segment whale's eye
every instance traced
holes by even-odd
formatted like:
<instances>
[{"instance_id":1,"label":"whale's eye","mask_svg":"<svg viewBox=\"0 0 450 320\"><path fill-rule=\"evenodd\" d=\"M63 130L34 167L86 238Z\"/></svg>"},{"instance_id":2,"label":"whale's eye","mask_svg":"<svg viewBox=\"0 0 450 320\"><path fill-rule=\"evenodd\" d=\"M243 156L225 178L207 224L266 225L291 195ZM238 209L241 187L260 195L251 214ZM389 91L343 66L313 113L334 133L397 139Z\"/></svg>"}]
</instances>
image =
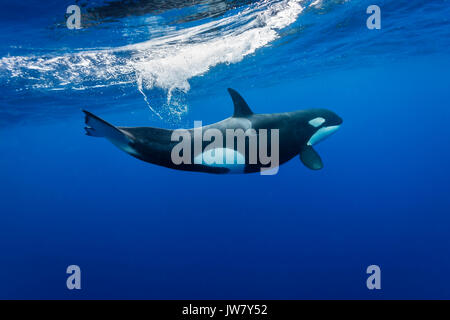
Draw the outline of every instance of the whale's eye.
<instances>
[{"instance_id":1,"label":"whale's eye","mask_svg":"<svg viewBox=\"0 0 450 320\"><path fill-rule=\"evenodd\" d=\"M308 122L308 123L314 127L318 127L326 121L324 118L320 117L317 117L313 119Z\"/></svg>"}]
</instances>

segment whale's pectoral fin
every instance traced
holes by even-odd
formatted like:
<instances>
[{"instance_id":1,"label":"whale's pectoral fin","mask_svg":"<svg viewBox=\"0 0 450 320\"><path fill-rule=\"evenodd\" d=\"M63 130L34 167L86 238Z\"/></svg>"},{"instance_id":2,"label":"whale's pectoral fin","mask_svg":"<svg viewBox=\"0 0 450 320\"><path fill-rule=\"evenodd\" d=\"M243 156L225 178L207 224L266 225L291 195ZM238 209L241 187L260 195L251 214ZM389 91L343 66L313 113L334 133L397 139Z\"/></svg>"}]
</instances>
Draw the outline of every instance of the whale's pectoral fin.
<instances>
[{"instance_id":1,"label":"whale's pectoral fin","mask_svg":"<svg viewBox=\"0 0 450 320\"><path fill-rule=\"evenodd\" d=\"M234 112L233 117L246 117L252 115L253 113L246 102L238 92L233 89L229 88L228 87L228 91L233 101L234 105Z\"/></svg>"},{"instance_id":2,"label":"whale's pectoral fin","mask_svg":"<svg viewBox=\"0 0 450 320\"><path fill-rule=\"evenodd\" d=\"M130 154L135 154L136 152L131 145L134 141L133 136L129 133L122 130L114 126L102 119L87 111L83 110L85 114L85 123L87 126L85 127L86 135L96 137L102 137L106 138L119 148Z\"/></svg>"},{"instance_id":3,"label":"whale's pectoral fin","mask_svg":"<svg viewBox=\"0 0 450 320\"><path fill-rule=\"evenodd\" d=\"M321 159L319 155L311 146L307 145L301 149L300 154L300 158L304 165L310 169L315 170L319 170L323 168L323 164Z\"/></svg>"}]
</instances>

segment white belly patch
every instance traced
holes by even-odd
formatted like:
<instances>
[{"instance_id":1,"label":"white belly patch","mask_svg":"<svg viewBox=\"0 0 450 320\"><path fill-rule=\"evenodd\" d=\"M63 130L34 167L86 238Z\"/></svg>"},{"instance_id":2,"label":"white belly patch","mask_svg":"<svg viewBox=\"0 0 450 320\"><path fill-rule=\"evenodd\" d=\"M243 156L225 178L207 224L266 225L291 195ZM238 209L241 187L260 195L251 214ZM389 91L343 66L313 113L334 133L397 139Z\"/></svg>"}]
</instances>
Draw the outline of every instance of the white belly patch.
<instances>
[{"instance_id":1,"label":"white belly patch","mask_svg":"<svg viewBox=\"0 0 450 320\"><path fill-rule=\"evenodd\" d=\"M214 148L197 155L194 159L194 163L204 165L211 167L228 168L230 171L230 173L242 173L245 168L245 158L242 154L235 150L227 148Z\"/></svg>"}]
</instances>

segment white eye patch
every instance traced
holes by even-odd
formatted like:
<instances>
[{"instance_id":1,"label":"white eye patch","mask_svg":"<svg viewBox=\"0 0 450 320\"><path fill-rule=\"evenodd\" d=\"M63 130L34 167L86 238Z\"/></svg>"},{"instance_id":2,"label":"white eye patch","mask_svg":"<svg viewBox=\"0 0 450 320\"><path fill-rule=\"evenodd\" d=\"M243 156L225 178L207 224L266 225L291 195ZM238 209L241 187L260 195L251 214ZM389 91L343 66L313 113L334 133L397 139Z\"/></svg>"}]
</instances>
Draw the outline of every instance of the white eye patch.
<instances>
[{"instance_id":1,"label":"white eye patch","mask_svg":"<svg viewBox=\"0 0 450 320\"><path fill-rule=\"evenodd\" d=\"M309 121L308 123L313 126L316 127L320 126L322 124L326 121L325 119L321 117L316 117L318 118L315 118Z\"/></svg>"}]
</instances>

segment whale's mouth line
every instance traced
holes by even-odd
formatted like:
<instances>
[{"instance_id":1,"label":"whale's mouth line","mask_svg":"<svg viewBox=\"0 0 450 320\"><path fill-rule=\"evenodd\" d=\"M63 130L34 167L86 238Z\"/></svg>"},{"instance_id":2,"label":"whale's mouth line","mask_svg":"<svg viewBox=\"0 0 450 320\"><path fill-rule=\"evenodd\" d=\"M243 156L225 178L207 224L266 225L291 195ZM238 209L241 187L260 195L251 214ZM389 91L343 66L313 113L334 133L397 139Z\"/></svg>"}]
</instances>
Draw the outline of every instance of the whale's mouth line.
<instances>
[{"instance_id":1,"label":"whale's mouth line","mask_svg":"<svg viewBox=\"0 0 450 320\"><path fill-rule=\"evenodd\" d=\"M340 125L332 125L334 126L329 126L323 127L316 131L310 138L307 143L308 147L316 144L320 142L337 131L340 127Z\"/></svg>"}]
</instances>

